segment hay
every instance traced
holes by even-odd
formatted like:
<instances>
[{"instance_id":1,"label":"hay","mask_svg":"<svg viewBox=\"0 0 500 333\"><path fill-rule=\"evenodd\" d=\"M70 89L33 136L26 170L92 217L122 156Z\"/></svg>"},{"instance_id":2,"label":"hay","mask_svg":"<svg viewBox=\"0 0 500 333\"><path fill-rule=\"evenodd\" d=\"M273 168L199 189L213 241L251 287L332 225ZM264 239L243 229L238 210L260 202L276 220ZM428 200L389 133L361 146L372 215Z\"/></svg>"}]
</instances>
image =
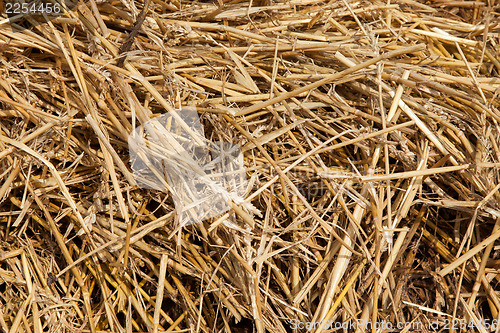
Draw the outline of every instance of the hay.
<instances>
[{"instance_id":1,"label":"hay","mask_svg":"<svg viewBox=\"0 0 500 333\"><path fill-rule=\"evenodd\" d=\"M38 17L12 22L5 18L0 27L0 237L0 326L4 332L142 332L181 331L272 332L315 331L350 324L345 331L358 332L407 325L407 331L429 331L466 325L468 331L494 332L500 308L497 240L500 236L500 127L500 6L494 2L340 1L239 1L206 3L193 1L88 1L46 24ZM232 203L232 209L223 215L185 227L178 227L171 193L138 187L131 172L127 139L132 130L155 116L185 106L195 106L202 120L207 140L230 142L241 145L250 186L245 201L253 206Z\"/></svg>"}]
</instances>

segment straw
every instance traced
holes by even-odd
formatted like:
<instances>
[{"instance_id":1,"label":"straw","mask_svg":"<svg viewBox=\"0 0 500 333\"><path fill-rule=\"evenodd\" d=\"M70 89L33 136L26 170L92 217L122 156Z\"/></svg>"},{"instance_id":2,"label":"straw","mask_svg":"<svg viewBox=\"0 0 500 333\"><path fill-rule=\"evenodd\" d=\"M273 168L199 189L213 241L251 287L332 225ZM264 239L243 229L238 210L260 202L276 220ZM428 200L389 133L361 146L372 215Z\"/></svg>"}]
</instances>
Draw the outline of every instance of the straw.
<instances>
[{"instance_id":1,"label":"straw","mask_svg":"<svg viewBox=\"0 0 500 333\"><path fill-rule=\"evenodd\" d=\"M496 331L490 324L499 317L498 250L500 211L500 95L499 4L492 2L344 1L195 1L162 0L88 1L75 4L57 1L64 13L0 18L0 232L0 326L4 332L88 332L276 332L338 330L338 326L359 323L345 332L375 332L366 322L422 325L435 331L445 330L446 319L466 322L468 332ZM203 151L208 162L200 167L190 154L216 142L225 142L232 152L241 151L240 169L244 171L237 197L221 187L221 202L197 195L208 192L185 171L190 168L210 186L209 175L230 180L237 170L217 170L217 151ZM162 120L170 114L157 133L159 142L146 138L143 143L156 158L169 162L164 167L151 163L157 187L135 180L134 164L146 154L130 155L129 137L135 129ZM203 130L194 129L179 110L193 109ZM190 214L188 226L181 217L201 203L213 214ZM332 327L318 327L320 322L336 324ZM179 164L172 156L174 150L180 155Z\"/></svg>"}]
</instances>

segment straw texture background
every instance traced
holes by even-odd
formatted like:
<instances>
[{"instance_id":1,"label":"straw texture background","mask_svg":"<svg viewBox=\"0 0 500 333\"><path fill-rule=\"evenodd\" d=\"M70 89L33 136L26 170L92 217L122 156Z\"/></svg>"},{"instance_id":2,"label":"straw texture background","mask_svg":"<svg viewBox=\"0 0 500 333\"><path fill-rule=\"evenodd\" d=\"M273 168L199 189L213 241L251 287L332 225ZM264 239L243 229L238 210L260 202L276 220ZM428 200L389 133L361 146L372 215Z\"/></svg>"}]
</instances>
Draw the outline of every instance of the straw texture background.
<instances>
[{"instance_id":1,"label":"straw texture background","mask_svg":"<svg viewBox=\"0 0 500 333\"><path fill-rule=\"evenodd\" d=\"M317 1L260 1L92 0L80 3L46 24L41 17L11 22L5 18L0 26L0 323L3 332L318 332L325 328L313 323L362 322L345 332L375 332L364 323L417 323L406 331L425 332L461 323L471 332L494 332L500 309L499 287L500 187L500 3L493 1ZM245 204L235 204L228 213L184 228L178 226L170 192L138 188L131 173L127 139L133 129L151 118L188 104L197 108L208 140L232 142L242 147L249 185Z\"/></svg>"}]
</instances>

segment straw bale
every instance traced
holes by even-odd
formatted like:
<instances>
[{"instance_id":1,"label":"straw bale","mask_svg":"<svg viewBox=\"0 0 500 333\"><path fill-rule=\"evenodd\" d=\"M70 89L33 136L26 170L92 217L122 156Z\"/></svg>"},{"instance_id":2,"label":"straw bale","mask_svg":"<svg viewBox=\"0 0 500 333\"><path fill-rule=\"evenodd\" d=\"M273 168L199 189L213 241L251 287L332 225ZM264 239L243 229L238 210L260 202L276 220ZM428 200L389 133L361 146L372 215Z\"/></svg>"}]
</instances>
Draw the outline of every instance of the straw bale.
<instances>
[{"instance_id":1,"label":"straw bale","mask_svg":"<svg viewBox=\"0 0 500 333\"><path fill-rule=\"evenodd\" d=\"M385 332L406 327L407 332L424 332L456 327L472 332L495 332L500 314L498 239L500 235L500 3L493 1L377 1L261 0L241 1L91 0L63 6L64 14L47 21L43 16L9 18L3 12L0 33L0 326L3 332L319 332L326 328L347 327L343 332ZM128 139L133 130L150 119L188 106L197 108L207 140L227 142L241 146L248 183L245 202L232 202L230 211L188 226L179 226L172 194L167 190L139 188L131 170Z\"/></svg>"}]
</instances>

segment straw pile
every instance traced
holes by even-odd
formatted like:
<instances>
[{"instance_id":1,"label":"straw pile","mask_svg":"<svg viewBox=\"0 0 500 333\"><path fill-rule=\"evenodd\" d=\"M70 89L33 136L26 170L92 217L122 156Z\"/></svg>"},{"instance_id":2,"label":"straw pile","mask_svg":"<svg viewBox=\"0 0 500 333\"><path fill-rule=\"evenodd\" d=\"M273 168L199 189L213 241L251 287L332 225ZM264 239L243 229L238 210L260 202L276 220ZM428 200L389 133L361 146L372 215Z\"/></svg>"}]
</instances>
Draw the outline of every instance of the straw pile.
<instances>
[{"instance_id":1,"label":"straw pile","mask_svg":"<svg viewBox=\"0 0 500 333\"><path fill-rule=\"evenodd\" d=\"M500 309L497 240L500 236L500 127L500 23L500 6L493 1L317 1L238 1L206 3L195 1L88 1L46 24L41 17L11 22L5 19L0 27L0 200L0 326L4 332L118 332L185 331L266 332L316 331L349 323L348 333L407 325L407 331L428 331L467 325L467 331L494 332ZM155 116L186 105L196 106L208 138L241 145L250 188L245 199L255 207L253 211L235 203L229 213L179 229L170 192L139 188L131 173L127 139L133 129Z\"/></svg>"}]
</instances>

